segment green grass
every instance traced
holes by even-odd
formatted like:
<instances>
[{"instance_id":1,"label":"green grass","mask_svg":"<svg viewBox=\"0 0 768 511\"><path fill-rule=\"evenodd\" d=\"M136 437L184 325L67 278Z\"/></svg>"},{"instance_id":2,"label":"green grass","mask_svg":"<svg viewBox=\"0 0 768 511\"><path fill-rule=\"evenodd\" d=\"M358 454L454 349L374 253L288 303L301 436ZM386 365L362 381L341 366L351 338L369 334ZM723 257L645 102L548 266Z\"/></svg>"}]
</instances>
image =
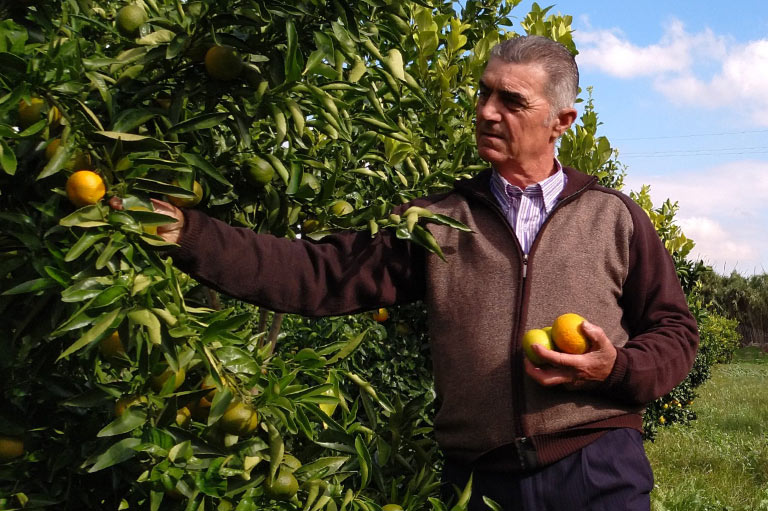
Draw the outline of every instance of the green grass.
<instances>
[{"instance_id":1,"label":"green grass","mask_svg":"<svg viewBox=\"0 0 768 511\"><path fill-rule=\"evenodd\" d=\"M738 351L732 363L714 367L711 379L702 386L692 407L699 418L689 426L672 425L660 431L654 443L646 442L646 449L654 470L656 482L653 494L653 511L768 511L768 355L755 348L745 348Z\"/></svg>"}]
</instances>

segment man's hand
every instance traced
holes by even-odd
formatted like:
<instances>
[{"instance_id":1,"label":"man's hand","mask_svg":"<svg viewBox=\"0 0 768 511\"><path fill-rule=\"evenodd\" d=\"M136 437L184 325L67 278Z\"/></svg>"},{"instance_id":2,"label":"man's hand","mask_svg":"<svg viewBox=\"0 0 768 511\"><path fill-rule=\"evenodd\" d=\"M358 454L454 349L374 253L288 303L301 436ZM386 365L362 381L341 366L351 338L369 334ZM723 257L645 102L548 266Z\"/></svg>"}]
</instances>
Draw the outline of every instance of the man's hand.
<instances>
[{"instance_id":1,"label":"man's hand","mask_svg":"<svg viewBox=\"0 0 768 511\"><path fill-rule=\"evenodd\" d=\"M585 320L581 326L583 332L591 342L590 350L586 353L581 355L568 354L546 349L534 344L532 348L536 353L546 364L540 367L535 366L526 356L524 363L527 374L535 381L544 386L562 385L571 390L580 389L605 380L611 374L617 355L616 348L600 327Z\"/></svg>"},{"instance_id":2,"label":"man's hand","mask_svg":"<svg viewBox=\"0 0 768 511\"><path fill-rule=\"evenodd\" d=\"M178 243L181 236L181 232L184 225L184 216L182 211L178 208L170 203L154 199L150 199L154 208L154 212L175 218L176 222L171 223L158 226L157 231L157 235L161 237L165 241L171 243ZM123 205L122 200L118 197L112 197L109 201L109 206L116 210L123 210Z\"/></svg>"}]
</instances>

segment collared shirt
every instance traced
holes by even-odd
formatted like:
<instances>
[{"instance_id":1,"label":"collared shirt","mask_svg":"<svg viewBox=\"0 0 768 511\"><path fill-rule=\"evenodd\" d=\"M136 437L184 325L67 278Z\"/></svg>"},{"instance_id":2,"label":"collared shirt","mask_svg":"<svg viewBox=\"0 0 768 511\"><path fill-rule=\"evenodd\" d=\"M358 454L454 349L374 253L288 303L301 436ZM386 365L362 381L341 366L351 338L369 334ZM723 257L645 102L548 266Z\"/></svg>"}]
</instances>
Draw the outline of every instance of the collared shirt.
<instances>
[{"instance_id":1,"label":"collared shirt","mask_svg":"<svg viewBox=\"0 0 768 511\"><path fill-rule=\"evenodd\" d=\"M558 197L565 187L567 178L559 161L555 158L555 163L557 170L553 175L538 183L528 186L524 190L511 184L494 169L491 179L491 190L505 215L508 222L516 234L524 253L528 254L534 239L547 217L555 206Z\"/></svg>"}]
</instances>

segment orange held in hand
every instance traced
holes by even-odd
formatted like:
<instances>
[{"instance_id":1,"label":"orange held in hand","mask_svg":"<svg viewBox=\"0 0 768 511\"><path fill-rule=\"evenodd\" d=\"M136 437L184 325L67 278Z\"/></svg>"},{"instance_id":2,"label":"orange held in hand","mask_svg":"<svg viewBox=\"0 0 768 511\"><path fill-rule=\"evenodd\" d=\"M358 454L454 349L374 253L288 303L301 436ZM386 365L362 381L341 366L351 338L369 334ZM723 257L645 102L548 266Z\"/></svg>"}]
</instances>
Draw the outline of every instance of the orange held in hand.
<instances>
[{"instance_id":1,"label":"orange held in hand","mask_svg":"<svg viewBox=\"0 0 768 511\"><path fill-rule=\"evenodd\" d=\"M557 317L552 326L552 337L555 344L560 351L571 354L584 354L589 348L589 341L582 332L581 325L586 319L576 313L567 313Z\"/></svg>"},{"instance_id":2,"label":"orange held in hand","mask_svg":"<svg viewBox=\"0 0 768 511\"><path fill-rule=\"evenodd\" d=\"M66 192L69 199L75 206L79 207L94 204L101 200L105 193L105 185L101 177L93 171L87 170L81 170L72 174L68 179L66 185Z\"/></svg>"},{"instance_id":3,"label":"orange held in hand","mask_svg":"<svg viewBox=\"0 0 768 511\"><path fill-rule=\"evenodd\" d=\"M546 349L551 350L555 349L552 342L551 332L551 328L548 327L543 329L532 329L527 331L522 338L522 347L525 354L529 360L537 366L546 363L534 351L532 345L537 344Z\"/></svg>"}]
</instances>

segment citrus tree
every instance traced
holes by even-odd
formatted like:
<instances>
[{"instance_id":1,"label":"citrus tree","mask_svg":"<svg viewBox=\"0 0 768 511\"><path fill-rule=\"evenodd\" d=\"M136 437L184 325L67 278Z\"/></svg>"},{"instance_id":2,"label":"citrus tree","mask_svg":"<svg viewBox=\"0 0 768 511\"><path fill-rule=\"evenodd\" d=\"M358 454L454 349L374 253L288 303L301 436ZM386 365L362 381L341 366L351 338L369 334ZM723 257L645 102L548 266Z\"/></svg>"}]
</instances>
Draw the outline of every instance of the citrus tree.
<instances>
[{"instance_id":1,"label":"citrus tree","mask_svg":"<svg viewBox=\"0 0 768 511\"><path fill-rule=\"evenodd\" d=\"M491 47L517 30L555 38L574 51L569 19L534 6L517 27L509 15L516 2L467 1L458 12L449 1L196 0L29 0L5 6L0 27L0 306L4 355L0 360L0 504L6 509L304 509L444 509L436 497L438 460L429 422L430 384L424 357L423 309L417 306L367 315L316 320L276 314L222 297L175 270L155 229L170 219L153 211L149 198L164 198L184 207L196 207L229 223L280 236L318 238L337 229L394 230L398 236L441 253L417 211L399 215L392 209L414 197L451 188L453 181L483 168L473 147L475 87ZM595 136L596 120L570 133L563 143L571 162L586 163L607 184L620 183L620 168L606 139ZM464 227L448 218L431 215L423 221ZM458 495L457 510L467 504L467 491Z\"/></svg>"}]
</instances>

